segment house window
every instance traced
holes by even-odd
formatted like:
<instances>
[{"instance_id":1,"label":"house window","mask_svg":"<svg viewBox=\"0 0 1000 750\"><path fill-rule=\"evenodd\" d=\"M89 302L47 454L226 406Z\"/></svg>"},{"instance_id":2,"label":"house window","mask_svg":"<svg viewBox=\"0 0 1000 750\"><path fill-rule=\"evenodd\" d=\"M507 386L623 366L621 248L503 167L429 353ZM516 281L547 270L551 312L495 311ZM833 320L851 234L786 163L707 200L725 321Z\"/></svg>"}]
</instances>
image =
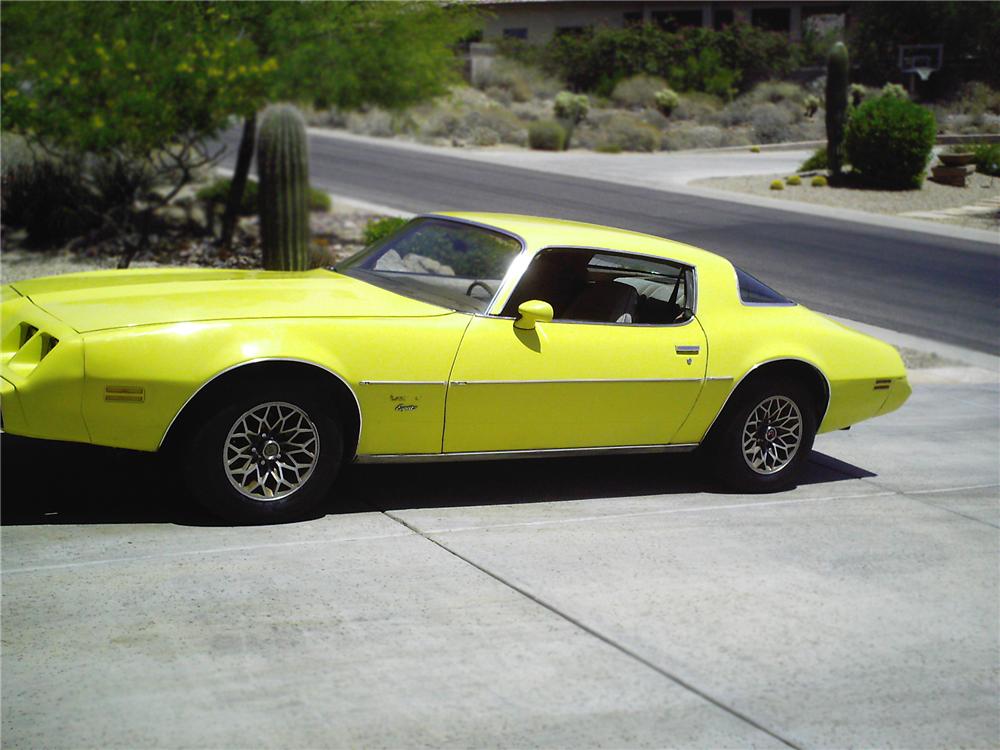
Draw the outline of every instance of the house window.
<instances>
[{"instance_id":1,"label":"house window","mask_svg":"<svg viewBox=\"0 0 1000 750\"><path fill-rule=\"evenodd\" d=\"M555 28L555 36L561 36L568 35L575 36L582 35L585 31L585 27L581 26L564 26Z\"/></svg>"},{"instance_id":2,"label":"house window","mask_svg":"<svg viewBox=\"0 0 1000 750\"><path fill-rule=\"evenodd\" d=\"M752 11L752 22L753 26L770 31L789 33L791 27L790 8L754 8Z\"/></svg>"},{"instance_id":3,"label":"house window","mask_svg":"<svg viewBox=\"0 0 1000 750\"><path fill-rule=\"evenodd\" d=\"M713 23L715 30L721 30L734 23L734 13L732 9L728 8L723 8L721 9L715 9L713 17Z\"/></svg>"},{"instance_id":4,"label":"house window","mask_svg":"<svg viewBox=\"0 0 1000 750\"><path fill-rule=\"evenodd\" d=\"M512 38L524 40L527 40L528 34L528 29L523 27L516 28L507 28L503 30L503 38Z\"/></svg>"},{"instance_id":5,"label":"house window","mask_svg":"<svg viewBox=\"0 0 1000 750\"><path fill-rule=\"evenodd\" d=\"M702 26L703 17L700 9L695 10L682 10L654 12L652 15L653 21L658 24L661 28L669 32L675 32L681 28L690 27L698 27Z\"/></svg>"}]
</instances>

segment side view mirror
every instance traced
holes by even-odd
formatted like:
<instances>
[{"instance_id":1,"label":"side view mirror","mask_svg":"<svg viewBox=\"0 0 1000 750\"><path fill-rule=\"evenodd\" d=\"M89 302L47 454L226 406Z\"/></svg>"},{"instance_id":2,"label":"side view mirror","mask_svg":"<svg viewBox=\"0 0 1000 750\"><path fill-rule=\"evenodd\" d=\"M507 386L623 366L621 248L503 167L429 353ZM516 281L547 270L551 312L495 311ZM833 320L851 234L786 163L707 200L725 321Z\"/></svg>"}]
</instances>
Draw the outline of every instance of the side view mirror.
<instances>
[{"instance_id":1,"label":"side view mirror","mask_svg":"<svg viewBox=\"0 0 1000 750\"><path fill-rule=\"evenodd\" d=\"M523 330L529 330L534 329L537 322L552 322L554 315L553 307L548 303L540 300L529 300L520 304L518 308L519 317L514 321L514 327Z\"/></svg>"}]
</instances>

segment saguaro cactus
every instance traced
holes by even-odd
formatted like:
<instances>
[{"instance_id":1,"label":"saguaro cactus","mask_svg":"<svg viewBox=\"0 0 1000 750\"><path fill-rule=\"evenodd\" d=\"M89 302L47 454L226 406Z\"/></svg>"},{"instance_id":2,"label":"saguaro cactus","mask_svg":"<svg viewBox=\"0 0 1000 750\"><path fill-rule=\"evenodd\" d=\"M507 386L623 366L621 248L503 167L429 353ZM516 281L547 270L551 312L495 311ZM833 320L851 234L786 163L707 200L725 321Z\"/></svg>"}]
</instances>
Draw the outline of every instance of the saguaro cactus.
<instances>
[{"instance_id":1,"label":"saguaro cactus","mask_svg":"<svg viewBox=\"0 0 1000 750\"><path fill-rule=\"evenodd\" d=\"M276 105L267 109L263 115L258 136L257 158L259 179L258 210L259 215L264 268L270 270L306 270L310 265L308 192L309 188L307 139L304 119L297 109L290 105Z\"/></svg>"},{"instance_id":2,"label":"saguaro cactus","mask_svg":"<svg viewBox=\"0 0 1000 750\"><path fill-rule=\"evenodd\" d=\"M832 173L837 176L841 173L843 154L843 147L848 101L848 80L849 62L847 48L842 42L838 42L831 49L828 57L826 89L826 113L825 118L827 137L827 149L828 163Z\"/></svg>"}]
</instances>

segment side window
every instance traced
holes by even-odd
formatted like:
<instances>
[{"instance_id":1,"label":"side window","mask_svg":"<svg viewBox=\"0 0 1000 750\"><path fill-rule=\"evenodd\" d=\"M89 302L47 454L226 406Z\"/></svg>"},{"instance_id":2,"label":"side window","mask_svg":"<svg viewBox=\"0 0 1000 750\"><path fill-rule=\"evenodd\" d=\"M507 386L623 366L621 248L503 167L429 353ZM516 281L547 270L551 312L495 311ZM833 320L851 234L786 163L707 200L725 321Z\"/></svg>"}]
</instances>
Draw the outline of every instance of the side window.
<instances>
[{"instance_id":1,"label":"side window","mask_svg":"<svg viewBox=\"0 0 1000 750\"><path fill-rule=\"evenodd\" d=\"M766 285L745 271L735 266L740 298L743 303L748 304L783 305L794 305L795 303Z\"/></svg>"},{"instance_id":2,"label":"side window","mask_svg":"<svg viewBox=\"0 0 1000 750\"><path fill-rule=\"evenodd\" d=\"M552 304L556 320L620 324L670 325L686 322L693 314L693 272L690 268L654 257L584 249L548 249L535 256L501 313L510 317L516 316L518 306L529 299L538 299Z\"/></svg>"}]
</instances>

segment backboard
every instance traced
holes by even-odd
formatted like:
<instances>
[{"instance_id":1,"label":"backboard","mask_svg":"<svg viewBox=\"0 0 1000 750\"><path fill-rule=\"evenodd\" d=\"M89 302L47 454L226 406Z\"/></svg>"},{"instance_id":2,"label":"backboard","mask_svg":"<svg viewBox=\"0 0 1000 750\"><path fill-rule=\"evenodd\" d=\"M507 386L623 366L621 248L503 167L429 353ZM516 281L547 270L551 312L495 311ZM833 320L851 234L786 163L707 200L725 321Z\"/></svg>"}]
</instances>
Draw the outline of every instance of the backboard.
<instances>
[{"instance_id":1,"label":"backboard","mask_svg":"<svg viewBox=\"0 0 1000 750\"><path fill-rule=\"evenodd\" d=\"M921 80L926 81L932 73L940 69L942 65L943 55L943 44L912 44L899 46L899 67L904 74L916 74Z\"/></svg>"}]
</instances>

